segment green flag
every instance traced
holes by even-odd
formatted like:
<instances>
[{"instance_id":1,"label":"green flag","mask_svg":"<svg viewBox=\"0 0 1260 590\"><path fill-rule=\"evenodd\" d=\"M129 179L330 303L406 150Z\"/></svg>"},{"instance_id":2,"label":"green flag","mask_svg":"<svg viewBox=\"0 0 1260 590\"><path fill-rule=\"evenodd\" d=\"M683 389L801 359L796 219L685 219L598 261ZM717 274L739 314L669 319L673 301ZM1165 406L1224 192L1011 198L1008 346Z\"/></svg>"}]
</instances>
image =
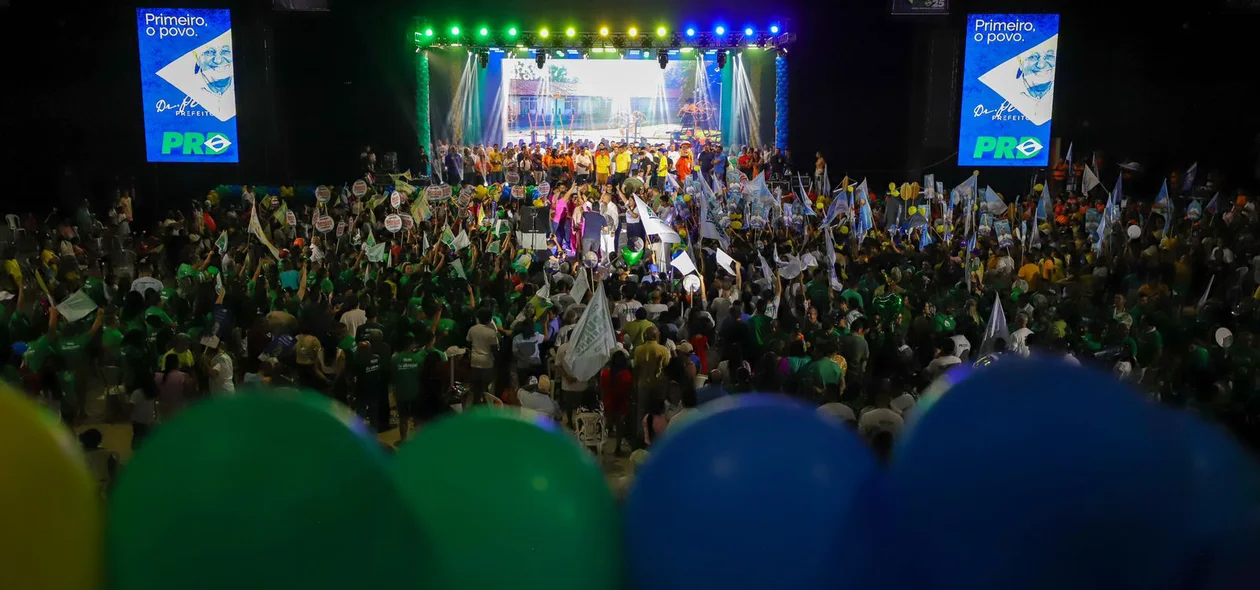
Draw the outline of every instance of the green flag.
<instances>
[{"instance_id":1,"label":"green flag","mask_svg":"<svg viewBox=\"0 0 1260 590\"><path fill-rule=\"evenodd\" d=\"M227 232L225 231L220 233L220 235L216 241L215 240L215 245L219 252L222 253L226 252L228 245L228 239Z\"/></svg>"},{"instance_id":2,"label":"green flag","mask_svg":"<svg viewBox=\"0 0 1260 590\"><path fill-rule=\"evenodd\" d=\"M450 228L447 224L443 229L443 231L440 238L443 243L449 246L455 241L455 237Z\"/></svg>"}]
</instances>

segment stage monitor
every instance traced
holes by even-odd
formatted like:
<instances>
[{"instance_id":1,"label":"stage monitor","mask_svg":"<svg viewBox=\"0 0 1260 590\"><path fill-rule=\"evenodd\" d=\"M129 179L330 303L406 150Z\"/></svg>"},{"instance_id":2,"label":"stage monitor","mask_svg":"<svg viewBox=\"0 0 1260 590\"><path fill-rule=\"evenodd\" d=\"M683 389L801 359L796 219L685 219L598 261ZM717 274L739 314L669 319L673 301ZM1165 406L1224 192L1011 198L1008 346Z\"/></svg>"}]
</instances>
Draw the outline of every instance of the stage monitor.
<instances>
[{"instance_id":1,"label":"stage monitor","mask_svg":"<svg viewBox=\"0 0 1260 590\"><path fill-rule=\"evenodd\" d=\"M235 163L239 161L234 72L234 61L230 11L225 9L160 9L138 8L137 17L147 162Z\"/></svg>"},{"instance_id":2,"label":"stage monitor","mask_svg":"<svg viewBox=\"0 0 1260 590\"><path fill-rule=\"evenodd\" d=\"M1048 163L1058 38L1059 16L1052 14L972 14L967 19L958 162L959 166L1045 167Z\"/></svg>"}]
</instances>

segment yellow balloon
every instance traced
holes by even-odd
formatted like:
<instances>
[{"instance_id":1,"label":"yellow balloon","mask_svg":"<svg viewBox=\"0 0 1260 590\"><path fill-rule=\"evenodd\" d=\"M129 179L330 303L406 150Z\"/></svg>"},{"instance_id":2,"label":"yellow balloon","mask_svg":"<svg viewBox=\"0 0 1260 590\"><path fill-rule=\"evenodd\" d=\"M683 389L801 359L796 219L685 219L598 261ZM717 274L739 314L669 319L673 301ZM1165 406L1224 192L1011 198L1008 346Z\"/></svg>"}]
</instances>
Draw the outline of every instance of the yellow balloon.
<instances>
[{"instance_id":1,"label":"yellow balloon","mask_svg":"<svg viewBox=\"0 0 1260 590\"><path fill-rule=\"evenodd\" d=\"M693 198L691 194L684 194L683 199L684 203L691 203Z\"/></svg>"},{"instance_id":2,"label":"yellow balloon","mask_svg":"<svg viewBox=\"0 0 1260 590\"><path fill-rule=\"evenodd\" d=\"M851 185L847 187L847 192L851 192L850 193L854 192L855 187Z\"/></svg>"},{"instance_id":3,"label":"yellow balloon","mask_svg":"<svg viewBox=\"0 0 1260 590\"><path fill-rule=\"evenodd\" d=\"M826 207L824 202L820 200L820 201L816 203L816 208L820 210L822 210Z\"/></svg>"},{"instance_id":4,"label":"yellow balloon","mask_svg":"<svg viewBox=\"0 0 1260 590\"><path fill-rule=\"evenodd\" d=\"M915 206L910 206L908 209L908 214L910 215L914 215L918 213L918 208Z\"/></svg>"},{"instance_id":5,"label":"yellow balloon","mask_svg":"<svg viewBox=\"0 0 1260 590\"><path fill-rule=\"evenodd\" d=\"M848 226L843 224L840 228L840 233L843 234L848 234L850 230Z\"/></svg>"},{"instance_id":6,"label":"yellow balloon","mask_svg":"<svg viewBox=\"0 0 1260 590\"><path fill-rule=\"evenodd\" d=\"M63 590L93 590L99 587L102 576L102 498L97 484L89 475L78 441L49 413L7 385L0 385L0 471L4 482L0 487L0 568L6 587Z\"/></svg>"},{"instance_id":7,"label":"yellow balloon","mask_svg":"<svg viewBox=\"0 0 1260 590\"><path fill-rule=\"evenodd\" d=\"M678 228L677 231L680 237L686 237L687 233L686 229L684 228Z\"/></svg>"},{"instance_id":8,"label":"yellow balloon","mask_svg":"<svg viewBox=\"0 0 1260 590\"><path fill-rule=\"evenodd\" d=\"M979 176L980 172L978 169L977 170L973 170L973 176Z\"/></svg>"},{"instance_id":9,"label":"yellow balloon","mask_svg":"<svg viewBox=\"0 0 1260 590\"><path fill-rule=\"evenodd\" d=\"M896 191L897 187L896 183L892 182L890 182L888 186L890 191Z\"/></svg>"},{"instance_id":10,"label":"yellow balloon","mask_svg":"<svg viewBox=\"0 0 1260 590\"><path fill-rule=\"evenodd\" d=\"M737 230L743 229L742 228L742 222L738 221L735 221L731 222L731 228Z\"/></svg>"},{"instance_id":11,"label":"yellow balloon","mask_svg":"<svg viewBox=\"0 0 1260 590\"><path fill-rule=\"evenodd\" d=\"M1039 193L1044 189L1044 185L1039 183L1034 186L1034 191Z\"/></svg>"}]
</instances>

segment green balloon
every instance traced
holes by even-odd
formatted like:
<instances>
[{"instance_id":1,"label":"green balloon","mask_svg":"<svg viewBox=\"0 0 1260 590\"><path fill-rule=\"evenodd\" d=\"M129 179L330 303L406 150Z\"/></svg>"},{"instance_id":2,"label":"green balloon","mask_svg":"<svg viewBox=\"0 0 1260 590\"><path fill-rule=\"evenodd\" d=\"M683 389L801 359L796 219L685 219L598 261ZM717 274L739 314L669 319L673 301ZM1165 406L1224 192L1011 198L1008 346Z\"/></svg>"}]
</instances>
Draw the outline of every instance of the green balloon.
<instances>
[{"instance_id":1,"label":"green balloon","mask_svg":"<svg viewBox=\"0 0 1260 590\"><path fill-rule=\"evenodd\" d=\"M634 251L627 247L622 247L621 254L626 265L632 267L640 262L646 250Z\"/></svg>"},{"instance_id":2,"label":"green balloon","mask_svg":"<svg viewBox=\"0 0 1260 590\"><path fill-rule=\"evenodd\" d=\"M413 572L425 570L425 545L393 479L389 462L379 445L346 408L316 394L271 390L238 392L234 397L219 397L191 407L160 427L147 439L122 474L109 502L107 537L108 588L112 590L197 590L301 588L305 590L414 587Z\"/></svg>"},{"instance_id":3,"label":"green balloon","mask_svg":"<svg viewBox=\"0 0 1260 590\"><path fill-rule=\"evenodd\" d=\"M429 567L408 569L419 577L416 587L448 590L506 588L522 590L596 590L621 588L622 580L620 518L602 473L591 454L577 445L575 439L546 418L527 420L518 413L482 409L465 413L427 426L397 453L396 468L399 484L415 512L426 539L430 539L434 559Z\"/></svg>"},{"instance_id":4,"label":"green balloon","mask_svg":"<svg viewBox=\"0 0 1260 590\"><path fill-rule=\"evenodd\" d=\"M890 319L896 314L902 311L902 299L899 294L892 293L874 298L873 303L877 313L881 318Z\"/></svg>"}]
</instances>

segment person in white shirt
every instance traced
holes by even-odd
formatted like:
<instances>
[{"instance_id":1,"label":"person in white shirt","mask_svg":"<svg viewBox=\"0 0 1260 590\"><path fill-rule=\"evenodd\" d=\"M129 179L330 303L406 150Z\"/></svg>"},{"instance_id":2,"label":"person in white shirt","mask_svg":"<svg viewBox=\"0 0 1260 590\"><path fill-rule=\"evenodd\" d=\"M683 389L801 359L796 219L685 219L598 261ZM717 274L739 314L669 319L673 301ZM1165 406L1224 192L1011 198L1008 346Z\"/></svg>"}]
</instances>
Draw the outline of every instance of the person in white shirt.
<instances>
[{"instance_id":1,"label":"person in white shirt","mask_svg":"<svg viewBox=\"0 0 1260 590\"><path fill-rule=\"evenodd\" d=\"M365 311L360 308L357 298L353 297L348 298L347 306L350 310L343 313L340 321L346 328L347 334L354 335L358 334L358 328L366 322L366 316Z\"/></svg>"},{"instance_id":2,"label":"person in white shirt","mask_svg":"<svg viewBox=\"0 0 1260 590\"><path fill-rule=\"evenodd\" d=\"M473 371L472 384L474 403L480 400L480 394L488 391L494 393L494 366L496 354L499 348L498 331L493 323L491 311L487 308L483 308L477 311L477 324L470 328L467 334L467 339L471 349L469 357L471 367Z\"/></svg>"},{"instance_id":3,"label":"person in white shirt","mask_svg":"<svg viewBox=\"0 0 1260 590\"><path fill-rule=\"evenodd\" d=\"M635 312L643 305L633 298L635 287L634 285L627 285L623 287L622 300L614 304L612 314L614 321L620 320L620 325L622 326L635 320Z\"/></svg>"},{"instance_id":4,"label":"person in white shirt","mask_svg":"<svg viewBox=\"0 0 1260 590\"><path fill-rule=\"evenodd\" d=\"M952 368L962 363L962 359L956 354L956 342L950 338L946 338L937 346L937 355L927 366L924 371L927 376L931 378L935 378Z\"/></svg>"},{"instance_id":5,"label":"person in white shirt","mask_svg":"<svg viewBox=\"0 0 1260 590\"><path fill-rule=\"evenodd\" d=\"M1031 353L1027 341L1028 337L1035 333L1027 327L1029 317L1023 314L1019 314L1016 319L1016 324L1017 328L1011 332L1011 341L1009 346L1009 350L1027 358Z\"/></svg>"},{"instance_id":6,"label":"person in white shirt","mask_svg":"<svg viewBox=\"0 0 1260 590\"><path fill-rule=\"evenodd\" d=\"M542 363L540 355L540 346L544 341L544 336L536 332L534 324L530 322L523 322L520 328L520 332L512 339L512 350L518 375L518 381L523 383L538 376L542 371Z\"/></svg>"},{"instance_id":7,"label":"person in white shirt","mask_svg":"<svg viewBox=\"0 0 1260 590\"><path fill-rule=\"evenodd\" d=\"M574 157L575 181L579 184L587 184L590 182L592 159L586 148L584 146Z\"/></svg>"},{"instance_id":8,"label":"person in white shirt","mask_svg":"<svg viewBox=\"0 0 1260 590\"><path fill-rule=\"evenodd\" d=\"M212 393L227 395L233 394L235 390L234 383L234 368L232 358L221 342L217 349L207 347L206 352L208 356L210 387Z\"/></svg>"}]
</instances>

